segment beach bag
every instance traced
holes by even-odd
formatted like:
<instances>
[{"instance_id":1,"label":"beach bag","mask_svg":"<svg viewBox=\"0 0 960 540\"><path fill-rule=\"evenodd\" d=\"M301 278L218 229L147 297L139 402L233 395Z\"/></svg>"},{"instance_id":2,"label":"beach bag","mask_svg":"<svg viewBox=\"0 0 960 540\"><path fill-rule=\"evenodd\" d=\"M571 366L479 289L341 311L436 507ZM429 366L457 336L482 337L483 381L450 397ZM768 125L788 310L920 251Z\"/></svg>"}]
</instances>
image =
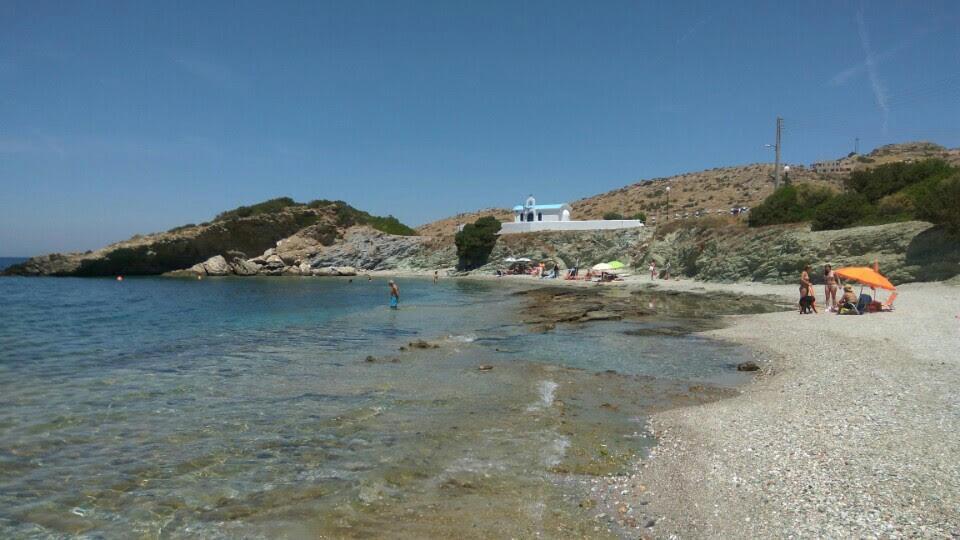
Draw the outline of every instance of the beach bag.
<instances>
[{"instance_id":1,"label":"beach bag","mask_svg":"<svg viewBox=\"0 0 960 540\"><path fill-rule=\"evenodd\" d=\"M861 294L858 301L857 306L857 311L861 314L866 313L868 307L873 300L871 296L867 294Z\"/></svg>"}]
</instances>

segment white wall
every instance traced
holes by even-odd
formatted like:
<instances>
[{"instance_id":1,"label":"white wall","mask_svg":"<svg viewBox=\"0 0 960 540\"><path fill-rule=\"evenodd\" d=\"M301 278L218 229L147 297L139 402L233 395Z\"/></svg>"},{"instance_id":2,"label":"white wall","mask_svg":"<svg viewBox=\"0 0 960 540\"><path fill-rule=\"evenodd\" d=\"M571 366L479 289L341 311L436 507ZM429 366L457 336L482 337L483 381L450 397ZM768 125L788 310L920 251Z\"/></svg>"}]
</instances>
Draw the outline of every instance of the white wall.
<instances>
[{"instance_id":1,"label":"white wall","mask_svg":"<svg viewBox=\"0 0 960 540\"><path fill-rule=\"evenodd\" d=\"M597 230L608 230L643 227L644 223L638 220L588 220L584 221L552 221L530 222L508 222L502 224L500 234L508 234L545 231L574 231ZM545 221L548 216L544 215Z\"/></svg>"}]
</instances>

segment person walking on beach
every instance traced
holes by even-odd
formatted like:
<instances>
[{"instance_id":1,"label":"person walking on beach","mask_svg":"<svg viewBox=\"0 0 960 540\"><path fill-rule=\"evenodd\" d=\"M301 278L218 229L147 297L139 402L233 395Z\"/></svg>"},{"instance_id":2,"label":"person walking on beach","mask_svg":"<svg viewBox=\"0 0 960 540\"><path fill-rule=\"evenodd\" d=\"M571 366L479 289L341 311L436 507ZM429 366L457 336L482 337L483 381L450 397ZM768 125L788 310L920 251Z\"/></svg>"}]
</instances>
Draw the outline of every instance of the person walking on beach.
<instances>
[{"instance_id":1,"label":"person walking on beach","mask_svg":"<svg viewBox=\"0 0 960 540\"><path fill-rule=\"evenodd\" d=\"M665 263L663 279L665 280L669 280L671 276L671 264L669 261Z\"/></svg>"},{"instance_id":2,"label":"person walking on beach","mask_svg":"<svg viewBox=\"0 0 960 540\"><path fill-rule=\"evenodd\" d=\"M438 270L435 270L434 273L433 278L433 282L435 285L438 281L439 277Z\"/></svg>"},{"instance_id":3,"label":"person walking on beach","mask_svg":"<svg viewBox=\"0 0 960 540\"><path fill-rule=\"evenodd\" d=\"M649 269L651 280L655 280L656 278L656 262L652 259L649 266Z\"/></svg>"},{"instance_id":4,"label":"person walking on beach","mask_svg":"<svg viewBox=\"0 0 960 540\"><path fill-rule=\"evenodd\" d=\"M825 297L826 309L832 311L836 310L837 306L838 278L832 270L832 266L829 264L824 265Z\"/></svg>"},{"instance_id":5,"label":"person walking on beach","mask_svg":"<svg viewBox=\"0 0 960 540\"><path fill-rule=\"evenodd\" d=\"M389 280L388 284L390 288L390 307L393 309L398 309L400 293L397 284L393 280Z\"/></svg>"},{"instance_id":6,"label":"person walking on beach","mask_svg":"<svg viewBox=\"0 0 960 540\"><path fill-rule=\"evenodd\" d=\"M810 298L814 295L813 285L809 275L811 268L809 265L805 265L800 277L800 288L799 286L800 299L799 303L800 309L800 314L804 314L810 312L811 302Z\"/></svg>"}]
</instances>

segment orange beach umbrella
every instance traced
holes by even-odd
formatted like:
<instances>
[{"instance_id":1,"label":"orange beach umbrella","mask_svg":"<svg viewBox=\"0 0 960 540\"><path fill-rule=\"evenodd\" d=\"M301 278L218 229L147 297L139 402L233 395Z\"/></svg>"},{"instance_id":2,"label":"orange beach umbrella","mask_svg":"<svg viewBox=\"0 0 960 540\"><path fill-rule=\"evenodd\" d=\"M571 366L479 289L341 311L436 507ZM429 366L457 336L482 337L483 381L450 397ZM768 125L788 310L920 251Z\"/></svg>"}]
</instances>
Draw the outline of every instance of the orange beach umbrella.
<instances>
[{"instance_id":1,"label":"orange beach umbrella","mask_svg":"<svg viewBox=\"0 0 960 540\"><path fill-rule=\"evenodd\" d=\"M897 289L888 279L872 268L866 267L847 267L835 270L837 275L847 279L857 281L873 288L880 288L892 291Z\"/></svg>"}]
</instances>

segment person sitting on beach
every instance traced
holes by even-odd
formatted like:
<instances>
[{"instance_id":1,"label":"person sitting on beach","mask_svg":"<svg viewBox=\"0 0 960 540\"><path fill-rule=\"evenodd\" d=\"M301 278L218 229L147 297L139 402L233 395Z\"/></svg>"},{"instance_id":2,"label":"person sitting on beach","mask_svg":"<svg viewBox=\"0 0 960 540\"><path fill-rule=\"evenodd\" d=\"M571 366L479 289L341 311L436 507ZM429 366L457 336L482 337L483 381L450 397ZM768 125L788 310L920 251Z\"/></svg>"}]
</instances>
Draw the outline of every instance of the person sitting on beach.
<instances>
[{"instance_id":1,"label":"person sitting on beach","mask_svg":"<svg viewBox=\"0 0 960 540\"><path fill-rule=\"evenodd\" d=\"M857 294L856 296L851 285L847 284L843 286L844 292L838 304L837 314L857 314L859 313L856 307L858 300Z\"/></svg>"}]
</instances>

